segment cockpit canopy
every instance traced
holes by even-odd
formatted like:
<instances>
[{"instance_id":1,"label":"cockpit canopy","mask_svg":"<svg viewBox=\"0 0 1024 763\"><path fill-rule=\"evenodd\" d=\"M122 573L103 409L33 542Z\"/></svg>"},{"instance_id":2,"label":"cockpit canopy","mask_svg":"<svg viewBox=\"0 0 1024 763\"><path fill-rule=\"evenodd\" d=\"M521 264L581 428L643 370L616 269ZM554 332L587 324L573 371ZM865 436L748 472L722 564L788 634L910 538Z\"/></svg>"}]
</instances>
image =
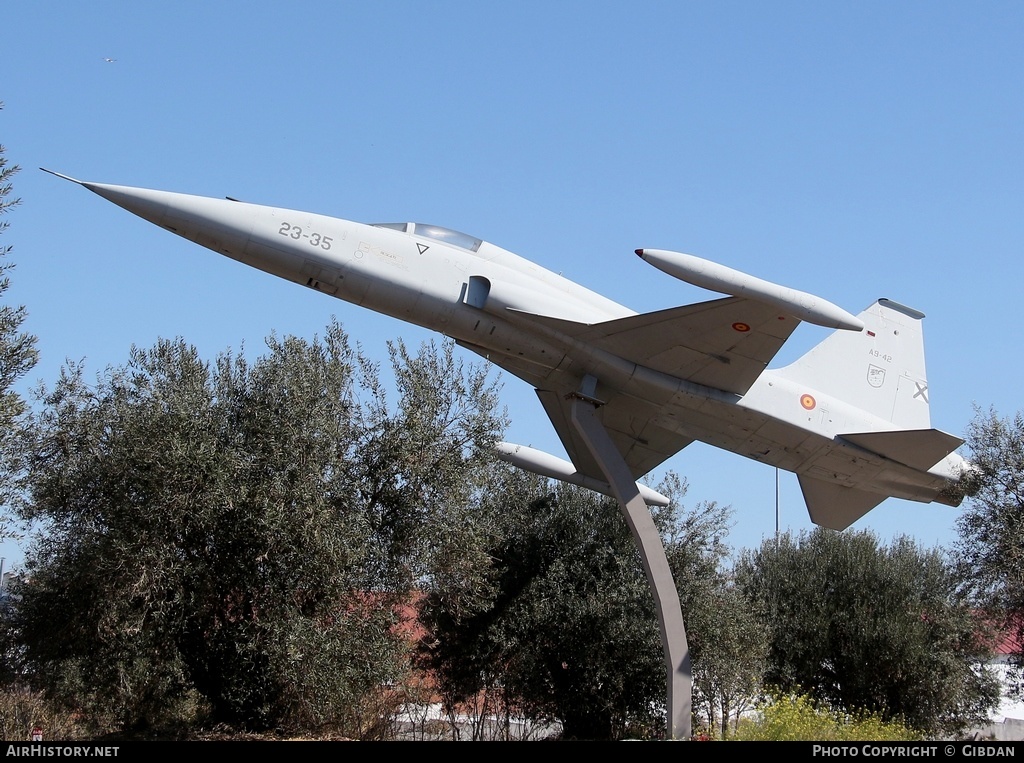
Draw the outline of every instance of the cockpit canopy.
<instances>
[{"instance_id":1,"label":"cockpit canopy","mask_svg":"<svg viewBox=\"0 0 1024 763\"><path fill-rule=\"evenodd\" d=\"M373 227L385 228L413 234L421 237L435 240L474 252L478 251L483 241L480 239L461 232L444 227L421 223L375 223Z\"/></svg>"}]
</instances>

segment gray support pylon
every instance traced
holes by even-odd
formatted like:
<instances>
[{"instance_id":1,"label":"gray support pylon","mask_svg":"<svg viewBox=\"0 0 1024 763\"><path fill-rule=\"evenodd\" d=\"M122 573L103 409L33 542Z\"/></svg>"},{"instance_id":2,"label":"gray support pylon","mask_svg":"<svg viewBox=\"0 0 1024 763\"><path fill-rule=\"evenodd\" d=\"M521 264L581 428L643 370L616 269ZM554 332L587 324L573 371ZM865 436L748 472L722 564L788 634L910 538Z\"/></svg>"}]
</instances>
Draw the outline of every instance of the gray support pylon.
<instances>
[{"instance_id":1,"label":"gray support pylon","mask_svg":"<svg viewBox=\"0 0 1024 763\"><path fill-rule=\"evenodd\" d=\"M580 395L573 398L571 405L573 423L600 467L612 489L639 548L646 575L653 594L660 625L663 649L667 666L667 718L668 736L672 739L688 739L691 733L692 677L688 644L679 599L660 535L625 461L596 415L596 402L593 396L594 380L587 376Z\"/></svg>"}]
</instances>

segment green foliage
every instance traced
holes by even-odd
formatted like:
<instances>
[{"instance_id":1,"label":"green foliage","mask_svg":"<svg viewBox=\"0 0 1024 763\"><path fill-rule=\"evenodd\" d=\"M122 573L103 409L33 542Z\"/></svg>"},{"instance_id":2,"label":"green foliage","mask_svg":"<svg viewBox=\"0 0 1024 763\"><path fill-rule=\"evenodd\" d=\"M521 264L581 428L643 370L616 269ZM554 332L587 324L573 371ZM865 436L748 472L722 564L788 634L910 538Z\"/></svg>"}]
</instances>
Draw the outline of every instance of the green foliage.
<instances>
[{"instance_id":1,"label":"green foliage","mask_svg":"<svg viewBox=\"0 0 1024 763\"><path fill-rule=\"evenodd\" d=\"M31 740L31 731L37 727L42 729L44 741L87 739L87 732L73 715L62 708L56 707L41 694L21 684L16 683L0 688L0 738L9 742Z\"/></svg>"},{"instance_id":2,"label":"green foliage","mask_svg":"<svg viewBox=\"0 0 1024 763\"><path fill-rule=\"evenodd\" d=\"M1024 644L1024 416L1019 412L1012 417L1001 418L993 409L986 412L978 410L966 434L973 472L974 493L958 519L959 542L957 548L957 556L965 589L992 624L1004 634L1015 637L1017 644Z\"/></svg>"},{"instance_id":3,"label":"green foliage","mask_svg":"<svg viewBox=\"0 0 1024 763\"><path fill-rule=\"evenodd\" d=\"M777 694L757 707L754 718L741 721L731 741L920 741L922 736L897 721L885 721L879 715L863 712L851 714L829 709L818 704L806 695Z\"/></svg>"},{"instance_id":4,"label":"green foliage","mask_svg":"<svg viewBox=\"0 0 1024 763\"><path fill-rule=\"evenodd\" d=\"M615 502L563 483L553 486L512 469L495 475L496 487L482 509L497 516L496 531L488 552L494 561L486 584L456 603L443 589L433 589L423 602L422 618L430 633L422 653L423 663L436 674L448 707L479 705L482 694L498 697L490 704L534 721L560 721L565 738L607 739L628 736L660 736L664 726L665 668L654 605L635 544ZM672 478L658 489L674 498L671 507L657 511L654 519L668 540L668 555L684 573L715 571L724 546L721 542L727 511L707 504L681 517L677 513L685 485ZM703 590L704 577L677 578L688 602L704 598L686 585Z\"/></svg>"},{"instance_id":5,"label":"green foliage","mask_svg":"<svg viewBox=\"0 0 1024 763\"><path fill-rule=\"evenodd\" d=\"M542 488L533 477L510 472L496 497L504 511L504 524L489 551L494 560L490 594L468 611L452 613L444 607L444 590L434 590L424 603L423 616L434 646L426 653L427 663L438 675L450 702L466 702L480 691L501 689L503 703L532 719L559 719L568 738L609 738L622 735L635 723L652 724L656 710L650 702L663 692L660 645L654 610L631 538L614 504L587 491L558 483L552 493L535 498Z\"/></svg>"},{"instance_id":6,"label":"green foliage","mask_svg":"<svg viewBox=\"0 0 1024 763\"><path fill-rule=\"evenodd\" d=\"M691 655L693 675L693 712L695 724L724 737L728 725L759 696L768 645L767 629L734 584L732 576L725 566L730 550L725 541L730 530L730 509L711 502L704 503L664 524L666 551L680 597ZM682 496L685 492L685 485L675 484L667 494Z\"/></svg>"},{"instance_id":7,"label":"green foliage","mask_svg":"<svg viewBox=\"0 0 1024 763\"><path fill-rule=\"evenodd\" d=\"M902 719L907 725L928 734L953 733L984 718L999 696L993 675L983 667L984 649L978 638L978 623L957 589L957 578L941 552L923 550L906 538L883 548L871 532L840 533L819 529L810 534L765 541L758 551L744 553L736 569L740 585L772 629L766 680L788 692L806 692L816 700L847 712L864 711L876 713L884 720Z\"/></svg>"},{"instance_id":8,"label":"green foliage","mask_svg":"<svg viewBox=\"0 0 1024 763\"><path fill-rule=\"evenodd\" d=\"M7 472L15 468L18 455L15 434L25 413L24 399L12 388L37 362L36 337L21 330L27 314L25 307L0 304L0 468ZM4 215L20 203L20 199L12 197L13 187L12 178L21 168L8 162L5 147L0 144L0 216ZM6 259L13 247L0 245L0 299L4 296L10 287L9 274L14 265ZM7 477L0 480L0 505L11 498L12 485ZM9 222L3 219L0 223L0 233L7 232Z\"/></svg>"},{"instance_id":9,"label":"green foliage","mask_svg":"<svg viewBox=\"0 0 1024 763\"><path fill-rule=\"evenodd\" d=\"M374 367L350 349L341 328L332 324L322 340L268 339L268 353L254 362L226 353L209 365L182 341L162 341L150 350L133 350L129 364L106 371L94 387L85 383L81 367L69 368L48 392L27 439L29 489L20 513L43 528L27 556L29 578L6 626L23 648L18 669L64 701L123 728L165 725L205 707L211 721L258 729L344 723L351 711L405 670L406 639L396 628L395 608L423 575L450 575L452 547L471 548L473 540L461 525L467 493L461 477L483 458L501 423L485 373L461 368L446 351L428 345L415 357L399 346L394 361L402 403L392 414Z\"/></svg>"},{"instance_id":10,"label":"green foliage","mask_svg":"<svg viewBox=\"0 0 1024 763\"><path fill-rule=\"evenodd\" d=\"M695 605L688 609L686 625L693 666L693 713L698 727L703 726L714 736L727 737L730 728L761 694L762 682L767 665L769 632L748 601L724 572L714 577L715 587Z\"/></svg>"}]
</instances>

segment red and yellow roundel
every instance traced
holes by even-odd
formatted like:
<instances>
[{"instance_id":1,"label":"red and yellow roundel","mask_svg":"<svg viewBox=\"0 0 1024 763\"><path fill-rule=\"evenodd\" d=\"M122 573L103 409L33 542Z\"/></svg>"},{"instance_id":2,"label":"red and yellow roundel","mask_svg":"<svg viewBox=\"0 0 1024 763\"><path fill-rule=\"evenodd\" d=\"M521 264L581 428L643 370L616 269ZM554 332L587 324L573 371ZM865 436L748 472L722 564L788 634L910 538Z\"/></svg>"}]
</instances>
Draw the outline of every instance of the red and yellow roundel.
<instances>
[{"instance_id":1,"label":"red and yellow roundel","mask_svg":"<svg viewBox=\"0 0 1024 763\"><path fill-rule=\"evenodd\" d=\"M750 331L750 326L747 324L741 322L737 322L732 324L733 329L739 332L746 332Z\"/></svg>"},{"instance_id":2,"label":"red and yellow roundel","mask_svg":"<svg viewBox=\"0 0 1024 763\"><path fill-rule=\"evenodd\" d=\"M800 402L803 408L807 410L811 410L815 408L816 404L816 400L812 395L808 394L803 394L800 399Z\"/></svg>"}]
</instances>

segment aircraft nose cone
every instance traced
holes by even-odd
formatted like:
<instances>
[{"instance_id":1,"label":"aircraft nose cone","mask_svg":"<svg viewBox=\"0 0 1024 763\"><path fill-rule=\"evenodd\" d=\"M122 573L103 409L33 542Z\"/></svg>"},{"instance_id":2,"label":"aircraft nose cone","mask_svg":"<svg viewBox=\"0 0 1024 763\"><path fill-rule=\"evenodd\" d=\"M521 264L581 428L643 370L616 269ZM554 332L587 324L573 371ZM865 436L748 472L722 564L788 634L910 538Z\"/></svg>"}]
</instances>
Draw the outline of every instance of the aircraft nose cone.
<instances>
[{"instance_id":1,"label":"aircraft nose cone","mask_svg":"<svg viewBox=\"0 0 1024 763\"><path fill-rule=\"evenodd\" d=\"M89 182L82 182L81 185L111 202L142 218L159 225L164 226L164 220L168 207L169 198L175 195L168 192L123 186Z\"/></svg>"}]
</instances>

